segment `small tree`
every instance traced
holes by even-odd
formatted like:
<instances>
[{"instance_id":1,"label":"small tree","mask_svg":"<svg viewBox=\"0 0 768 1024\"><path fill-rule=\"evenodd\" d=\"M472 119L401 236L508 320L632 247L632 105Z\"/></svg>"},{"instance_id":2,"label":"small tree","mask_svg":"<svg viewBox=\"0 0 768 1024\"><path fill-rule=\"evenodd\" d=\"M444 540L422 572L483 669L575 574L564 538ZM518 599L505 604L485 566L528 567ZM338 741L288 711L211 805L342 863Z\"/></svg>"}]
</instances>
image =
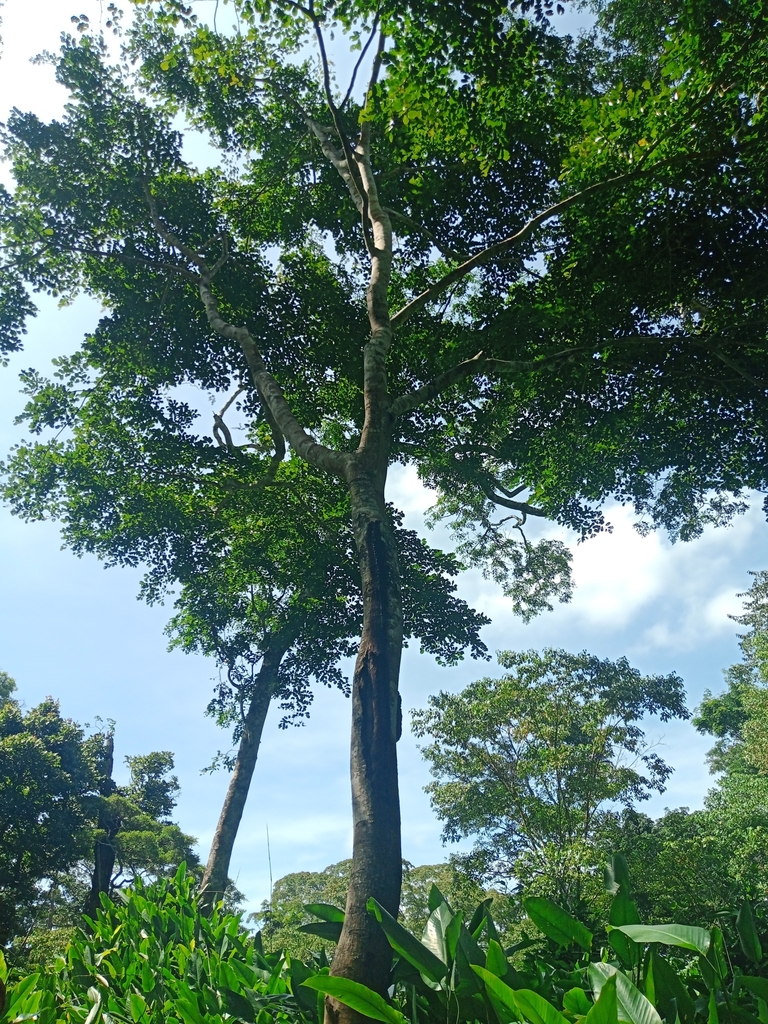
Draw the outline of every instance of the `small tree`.
<instances>
[{"instance_id":1,"label":"small tree","mask_svg":"<svg viewBox=\"0 0 768 1024\"><path fill-rule=\"evenodd\" d=\"M682 680L677 676L643 676L625 660L602 661L585 653L576 655L549 648L543 652L501 653L498 662L510 672L499 678L482 678L456 695L442 692L430 699L427 709L412 713L415 735L431 740L422 751L436 780L427 787L435 811L444 822L443 835L446 842L477 836L472 862L483 876L523 885L527 892L541 889L575 910L581 898L581 875L598 861L594 843L605 817L618 805L628 807L663 789L672 769L650 749L638 720L651 713L664 720L687 717Z\"/></svg>"}]
</instances>

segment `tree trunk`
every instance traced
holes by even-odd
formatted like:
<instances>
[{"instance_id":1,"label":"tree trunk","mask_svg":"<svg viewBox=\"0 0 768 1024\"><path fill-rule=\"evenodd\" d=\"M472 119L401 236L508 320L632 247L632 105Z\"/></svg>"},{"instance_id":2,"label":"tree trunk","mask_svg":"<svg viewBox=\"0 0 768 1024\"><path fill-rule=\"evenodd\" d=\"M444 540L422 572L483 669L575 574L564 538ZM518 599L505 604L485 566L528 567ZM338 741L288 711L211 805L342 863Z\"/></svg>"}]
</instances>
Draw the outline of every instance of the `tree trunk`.
<instances>
[{"instance_id":1,"label":"tree trunk","mask_svg":"<svg viewBox=\"0 0 768 1024\"><path fill-rule=\"evenodd\" d=\"M99 809L97 829L104 834L102 838L97 839L94 846L94 868L91 878L91 886L84 909L84 914L93 920L100 905L100 896L103 892L109 895L115 861L114 839L118 828L110 809L102 800ZM114 737L109 733L105 738L102 778L99 787L100 796L105 799L115 791L115 785L112 778L114 762Z\"/></svg>"},{"instance_id":2,"label":"tree trunk","mask_svg":"<svg viewBox=\"0 0 768 1024\"><path fill-rule=\"evenodd\" d=\"M375 487L366 478L350 480L353 521L361 571L364 615L362 635L354 673L352 696L351 758L353 826L353 858L344 925L330 973L357 981L384 995L388 986L392 952L384 933L365 907L369 897L375 897L394 917L398 914L402 873L400 822L396 745L400 731L398 681L402 639L402 613L399 571L393 533L384 509L383 487ZM326 1003L326 1024L351 1024L365 1019L349 1008L329 999Z\"/></svg>"},{"instance_id":3,"label":"tree trunk","mask_svg":"<svg viewBox=\"0 0 768 1024\"><path fill-rule=\"evenodd\" d=\"M262 734L270 703L275 691L279 667L284 651L277 654L267 652L256 680L254 693L244 720L242 733L234 767L212 843L200 890L200 906L203 913L210 914L216 902L222 899L228 882L229 868L233 849L256 763Z\"/></svg>"}]
</instances>

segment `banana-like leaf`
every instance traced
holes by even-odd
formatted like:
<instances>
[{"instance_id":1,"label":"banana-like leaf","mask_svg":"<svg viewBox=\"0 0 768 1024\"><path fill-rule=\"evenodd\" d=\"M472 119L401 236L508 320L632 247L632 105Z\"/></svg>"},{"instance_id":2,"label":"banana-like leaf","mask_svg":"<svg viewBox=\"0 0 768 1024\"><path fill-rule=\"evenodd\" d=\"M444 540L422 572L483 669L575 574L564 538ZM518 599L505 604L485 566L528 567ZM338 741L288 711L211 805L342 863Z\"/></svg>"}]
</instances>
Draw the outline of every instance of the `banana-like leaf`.
<instances>
[{"instance_id":1,"label":"banana-like leaf","mask_svg":"<svg viewBox=\"0 0 768 1024\"><path fill-rule=\"evenodd\" d=\"M561 946L568 946L575 943L587 951L591 949L593 936L586 927L551 901L543 897L531 897L522 901L528 915L542 932Z\"/></svg>"},{"instance_id":2,"label":"banana-like leaf","mask_svg":"<svg viewBox=\"0 0 768 1024\"><path fill-rule=\"evenodd\" d=\"M502 979L508 971L509 965L503 949L499 943L494 940L490 940L487 955L485 967L492 973Z\"/></svg>"},{"instance_id":3,"label":"banana-like leaf","mask_svg":"<svg viewBox=\"0 0 768 1024\"><path fill-rule=\"evenodd\" d=\"M392 947L403 957L433 982L440 982L447 972L447 965L428 948L394 919L375 899L371 898L367 904L367 909L376 919L382 927Z\"/></svg>"},{"instance_id":4,"label":"banana-like leaf","mask_svg":"<svg viewBox=\"0 0 768 1024\"><path fill-rule=\"evenodd\" d=\"M618 1024L617 974L607 979L603 985L597 1000L591 1007L586 1016L584 1024Z\"/></svg>"},{"instance_id":5,"label":"banana-like leaf","mask_svg":"<svg viewBox=\"0 0 768 1024\"><path fill-rule=\"evenodd\" d=\"M566 1024L566 1018L550 1003L536 992L524 989L515 990L515 1001L522 1015L533 1024Z\"/></svg>"},{"instance_id":6,"label":"banana-like leaf","mask_svg":"<svg viewBox=\"0 0 768 1024\"><path fill-rule=\"evenodd\" d=\"M568 1024L567 1019L550 1003L537 993L525 989L513 990L494 974L485 968L473 964L472 970L484 981L488 991L516 1016L521 1015L532 1024Z\"/></svg>"},{"instance_id":7,"label":"banana-like leaf","mask_svg":"<svg viewBox=\"0 0 768 1024\"><path fill-rule=\"evenodd\" d=\"M408 1024L407 1019L398 1011L387 1003L382 997L365 986L349 979L327 975L316 975L301 983L306 987L313 989L331 997L364 1015L387 1024Z\"/></svg>"},{"instance_id":8,"label":"banana-like leaf","mask_svg":"<svg viewBox=\"0 0 768 1024\"><path fill-rule=\"evenodd\" d=\"M657 943L693 950L705 956L709 949L711 941L710 931L699 927L675 924L649 925L627 924L625 925L609 926L609 930L618 930L636 942L643 943Z\"/></svg>"},{"instance_id":9,"label":"banana-like leaf","mask_svg":"<svg viewBox=\"0 0 768 1024\"><path fill-rule=\"evenodd\" d=\"M737 914L736 925L742 950L747 958L758 964L762 958L762 949L757 932L751 905L749 901L745 900Z\"/></svg>"},{"instance_id":10,"label":"banana-like leaf","mask_svg":"<svg viewBox=\"0 0 768 1024\"><path fill-rule=\"evenodd\" d=\"M304 904L304 909L308 912L321 919L328 922L343 922L345 918L345 911L333 905L325 903Z\"/></svg>"},{"instance_id":11,"label":"banana-like leaf","mask_svg":"<svg viewBox=\"0 0 768 1024\"><path fill-rule=\"evenodd\" d=\"M564 994L563 999L563 1005L565 1010L574 1015L583 1016L589 1013L593 1005L583 989L577 987L571 989Z\"/></svg>"},{"instance_id":12,"label":"banana-like leaf","mask_svg":"<svg viewBox=\"0 0 768 1024\"><path fill-rule=\"evenodd\" d=\"M421 944L433 953L441 962L450 965L451 956L446 939L446 934L454 917L447 904L441 903L436 909L432 911L423 932Z\"/></svg>"},{"instance_id":13,"label":"banana-like leaf","mask_svg":"<svg viewBox=\"0 0 768 1024\"><path fill-rule=\"evenodd\" d=\"M624 974L611 965L604 963L591 963L588 972L595 999L599 1000L602 989L609 979L615 976L618 1020L633 1024L661 1024L661 1018L651 1003Z\"/></svg>"},{"instance_id":14,"label":"banana-like leaf","mask_svg":"<svg viewBox=\"0 0 768 1024\"><path fill-rule=\"evenodd\" d=\"M298 931L308 934L311 934L330 941L338 942L340 938L343 925L342 922L324 921L318 921L299 926Z\"/></svg>"},{"instance_id":15,"label":"banana-like leaf","mask_svg":"<svg viewBox=\"0 0 768 1024\"><path fill-rule=\"evenodd\" d=\"M646 995L666 1020L674 1020L676 1014L683 1024L693 1024L695 1016L695 1007L689 992L675 969L654 949L649 959L646 977Z\"/></svg>"},{"instance_id":16,"label":"banana-like leaf","mask_svg":"<svg viewBox=\"0 0 768 1024\"><path fill-rule=\"evenodd\" d=\"M746 988L759 998L768 1002L768 979L749 976L739 976L738 981L739 985Z\"/></svg>"}]
</instances>

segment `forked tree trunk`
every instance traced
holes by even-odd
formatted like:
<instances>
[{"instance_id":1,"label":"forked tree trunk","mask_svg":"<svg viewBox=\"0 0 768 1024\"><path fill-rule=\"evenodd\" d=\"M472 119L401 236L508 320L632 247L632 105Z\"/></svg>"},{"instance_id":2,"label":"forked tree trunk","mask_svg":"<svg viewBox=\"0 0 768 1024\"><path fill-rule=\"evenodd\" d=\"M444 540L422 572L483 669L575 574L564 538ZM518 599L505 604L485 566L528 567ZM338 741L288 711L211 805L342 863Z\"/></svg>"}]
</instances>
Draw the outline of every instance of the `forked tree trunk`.
<instances>
[{"instance_id":1,"label":"forked tree trunk","mask_svg":"<svg viewBox=\"0 0 768 1024\"><path fill-rule=\"evenodd\" d=\"M365 907L369 897L375 897L394 917L398 913L401 883L401 845L396 743L400 732L398 681L402 641L402 614L399 571L393 533L384 511L383 493L376 494L365 482L351 481L352 513L360 563L364 613L362 636L354 672L352 696L351 767L353 818L353 860L342 934L332 962L331 973L363 983L384 995L388 986L392 952L383 931ZM365 1019L348 1007L329 999L326 1003L326 1024L351 1024Z\"/></svg>"},{"instance_id":2,"label":"forked tree trunk","mask_svg":"<svg viewBox=\"0 0 768 1024\"><path fill-rule=\"evenodd\" d=\"M270 703L276 689L279 667L284 651L266 653L256 680L254 693L246 714L235 763L220 816L213 839L200 890L200 907L203 913L210 914L215 904L222 899L227 886L232 852L255 768L263 730Z\"/></svg>"}]
</instances>

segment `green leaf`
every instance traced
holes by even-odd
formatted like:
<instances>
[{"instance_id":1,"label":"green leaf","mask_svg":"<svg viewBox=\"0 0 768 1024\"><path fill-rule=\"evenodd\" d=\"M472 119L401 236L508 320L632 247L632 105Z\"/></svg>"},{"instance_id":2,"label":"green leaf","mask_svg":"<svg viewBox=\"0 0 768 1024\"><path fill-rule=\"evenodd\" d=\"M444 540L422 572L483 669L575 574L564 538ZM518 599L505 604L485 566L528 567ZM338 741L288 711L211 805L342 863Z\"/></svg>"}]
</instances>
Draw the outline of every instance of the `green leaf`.
<instances>
[{"instance_id":1,"label":"green leaf","mask_svg":"<svg viewBox=\"0 0 768 1024\"><path fill-rule=\"evenodd\" d=\"M385 1024L407 1024L407 1018L384 1000L381 996L363 985L349 979L327 975L317 975L304 981L303 985L329 996L370 1018L381 1021Z\"/></svg>"},{"instance_id":2,"label":"green leaf","mask_svg":"<svg viewBox=\"0 0 768 1024\"><path fill-rule=\"evenodd\" d=\"M343 923L345 918L345 912L339 908L333 905L325 903L304 904L305 910L324 921L331 922L339 922Z\"/></svg>"},{"instance_id":3,"label":"green leaf","mask_svg":"<svg viewBox=\"0 0 768 1024\"><path fill-rule=\"evenodd\" d=\"M719 1024L719 1018L717 1006L716 992L713 987L710 992L708 1004L708 1024Z\"/></svg>"},{"instance_id":4,"label":"green leaf","mask_svg":"<svg viewBox=\"0 0 768 1024\"><path fill-rule=\"evenodd\" d=\"M588 972L594 995L598 1000L602 989L609 979L615 975L616 980L617 1010L618 1020L628 1022L628 1024L661 1024L661 1017L650 1002L623 973L607 963L594 963L589 966Z\"/></svg>"},{"instance_id":5,"label":"green leaf","mask_svg":"<svg viewBox=\"0 0 768 1024\"><path fill-rule=\"evenodd\" d=\"M329 941L338 942L340 938L343 924L339 922L327 921L319 921L309 923L298 927L298 931L304 933L314 935Z\"/></svg>"},{"instance_id":6,"label":"green leaf","mask_svg":"<svg viewBox=\"0 0 768 1024\"><path fill-rule=\"evenodd\" d=\"M375 917L382 927L392 947L410 963L433 982L440 982L447 972L447 965L413 935L395 920L375 899L371 898L367 904L368 911Z\"/></svg>"},{"instance_id":7,"label":"green leaf","mask_svg":"<svg viewBox=\"0 0 768 1024\"><path fill-rule=\"evenodd\" d=\"M646 977L646 994L653 1004L668 1021L674 1018L676 1013L685 1024L692 1024L695 1014L695 1006L686 987L675 969L653 947L649 959Z\"/></svg>"},{"instance_id":8,"label":"green leaf","mask_svg":"<svg viewBox=\"0 0 768 1024\"><path fill-rule=\"evenodd\" d=\"M428 899L428 906L430 913L431 913L438 909L442 903L447 905L447 901L437 886L433 883L430 888Z\"/></svg>"},{"instance_id":9,"label":"green leaf","mask_svg":"<svg viewBox=\"0 0 768 1024\"><path fill-rule=\"evenodd\" d=\"M131 1015L134 1022L139 1022L147 1013L147 1005L143 997L138 993L131 991L129 994L129 1004Z\"/></svg>"},{"instance_id":10,"label":"green leaf","mask_svg":"<svg viewBox=\"0 0 768 1024\"><path fill-rule=\"evenodd\" d=\"M746 957L756 963L760 962L762 958L762 950L755 923L753 912L749 901L745 900L738 913L736 921L737 930L742 949Z\"/></svg>"},{"instance_id":11,"label":"green leaf","mask_svg":"<svg viewBox=\"0 0 768 1024\"><path fill-rule=\"evenodd\" d=\"M710 932L705 929L693 926L675 924L653 925L631 925L608 926L610 931L614 928L639 943L657 943L693 950L705 956L709 949L711 940Z\"/></svg>"},{"instance_id":12,"label":"green leaf","mask_svg":"<svg viewBox=\"0 0 768 1024\"><path fill-rule=\"evenodd\" d=\"M577 987L571 989L564 994L563 999L563 1008L572 1014L582 1016L587 1015L594 1005L583 989Z\"/></svg>"},{"instance_id":13,"label":"green leaf","mask_svg":"<svg viewBox=\"0 0 768 1024\"><path fill-rule=\"evenodd\" d=\"M493 973L485 968L473 964L472 969L485 983L487 989L504 1007L512 1012L515 1017L520 1014L533 1024L568 1024L566 1018L550 1003L537 993L526 989L514 990L507 985Z\"/></svg>"},{"instance_id":14,"label":"green leaf","mask_svg":"<svg viewBox=\"0 0 768 1024\"><path fill-rule=\"evenodd\" d=\"M590 1009L585 1020L585 1024L618 1024L617 979L617 974L605 981L600 992L598 999Z\"/></svg>"},{"instance_id":15,"label":"green leaf","mask_svg":"<svg viewBox=\"0 0 768 1024\"><path fill-rule=\"evenodd\" d=\"M543 897L531 897L522 901L528 915L542 932L561 946L568 946L575 943L587 951L591 949L593 936L586 927L551 901Z\"/></svg>"},{"instance_id":16,"label":"green leaf","mask_svg":"<svg viewBox=\"0 0 768 1024\"><path fill-rule=\"evenodd\" d=\"M740 976L738 980L740 985L746 988L759 998L768 1002L768 979L749 976Z\"/></svg>"},{"instance_id":17,"label":"green leaf","mask_svg":"<svg viewBox=\"0 0 768 1024\"><path fill-rule=\"evenodd\" d=\"M515 991L503 982L498 976L487 969L477 965L472 965L472 969L475 973L485 984L488 994L494 998L511 1014L514 1019L518 1019L520 1013L515 998Z\"/></svg>"},{"instance_id":18,"label":"green leaf","mask_svg":"<svg viewBox=\"0 0 768 1024\"><path fill-rule=\"evenodd\" d=\"M530 990L521 989L514 992L515 1001L519 1010L525 1018L535 1024L566 1024L566 1018L550 1003L537 993Z\"/></svg>"},{"instance_id":19,"label":"green leaf","mask_svg":"<svg viewBox=\"0 0 768 1024\"><path fill-rule=\"evenodd\" d=\"M431 913L424 929L421 942L423 946L429 950L443 963L449 964L450 954L447 939L448 930L454 917L447 904L442 903Z\"/></svg>"},{"instance_id":20,"label":"green leaf","mask_svg":"<svg viewBox=\"0 0 768 1024\"><path fill-rule=\"evenodd\" d=\"M499 943L495 940L491 939L489 942L485 967L495 975L502 979L510 968L503 949Z\"/></svg>"},{"instance_id":21,"label":"green leaf","mask_svg":"<svg viewBox=\"0 0 768 1024\"><path fill-rule=\"evenodd\" d=\"M621 890L628 898L631 891L628 868L626 860L624 856L620 854L614 854L609 857L604 869L604 883L606 891L613 895L617 895Z\"/></svg>"}]
</instances>

